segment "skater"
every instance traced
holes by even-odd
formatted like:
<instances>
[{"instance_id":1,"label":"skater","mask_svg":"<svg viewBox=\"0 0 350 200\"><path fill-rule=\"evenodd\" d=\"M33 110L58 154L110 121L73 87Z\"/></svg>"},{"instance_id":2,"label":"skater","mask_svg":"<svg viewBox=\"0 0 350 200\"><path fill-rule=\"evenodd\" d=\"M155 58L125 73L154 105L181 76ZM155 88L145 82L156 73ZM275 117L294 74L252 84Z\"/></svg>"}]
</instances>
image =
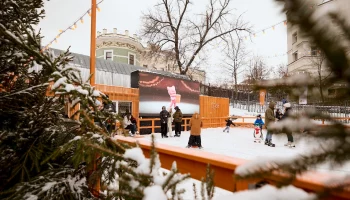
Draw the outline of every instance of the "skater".
<instances>
[{"instance_id":1,"label":"skater","mask_svg":"<svg viewBox=\"0 0 350 200\"><path fill-rule=\"evenodd\" d=\"M235 120L231 118L233 117L229 116L229 117L226 121L225 119L226 123L226 126L224 130L223 131L223 132L227 131L227 133L229 133L230 125L237 126L231 121Z\"/></svg>"},{"instance_id":2,"label":"skater","mask_svg":"<svg viewBox=\"0 0 350 200\"><path fill-rule=\"evenodd\" d=\"M290 147L291 148L295 147L294 140L293 136L291 131L287 129L282 130L286 133L288 141L284 146ZM286 103L282 106L284 106L285 110L281 120L284 120L289 117L291 110L291 105L290 103Z\"/></svg>"},{"instance_id":3,"label":"skater","mask_svg":"<svg viewBox=\"0 0 350 200\"><path fill-rule=\"evenodd\" d=\"M172 110L172 109L170 106L168 113L169 111L169 116L167 126L168 124L168 133L170 137L173 137L172 132L172 128L173 118L172 113L173 115Z\"/></svg>"},{"instance_id":4,"label":"skater","mask_svg":"<svg viewBox=\"0 0 350 200\"><path fill-rule=\"evenodd\" d=\"M275 144L272 143L272 136L273 132L269 129L269 125L275 122L276 121L274 113L275 103L271 101L269 104L269 108L266 109L265 114L265 122L267 130L267 133L265 141L265 145L267 145L271 147L275 147Z\"/></svg>"},{"instance_id":5,"label":"skater","mask_svg":"<svg viewBox=\"0 0 350 200\"><path fill-rule=\"evenodd\" d=\"M131 114L127 112L127 113L124 118L123 122L124 126L124 129L129 129L130 131L129 135L132 137L135 135L136 128L135 124L132 123L131 118L132 118Z\"/></svg>"},{"instance_id":6,"label":"skater","mask_svg":"<svg viewBox=\"0 0 350 200\"><path fill-rule=\"evenodd\" d=\"M161 130L161 133L162 139L163 137L168 138L167 133L168 124L167 126L169 116L169 112L167 111L165 106L162 106L162 111L160 113Z\"/></svg>"},{"instance_id":7,"label":"skater","mask_svg":"<svg viewBox=\"0 0 350 200\"><path fill-rule=\"evenodd\" d=\"M199 150L200 149L202 148L201 141L201 129L202 125L201 116L196 112L195 112L192 117L190 123L191 130L190 131L190 135L187 148L189 148L193 146L198 146Z\"/></svg>"},{"instance_id":8,"label":"skater","mask_svg":"<svg viewBox=\"0 0 350 200\"><path fill-rule=\"evenodd\" d=\"M277 108L275 113L275 117L278 121L279 120L281 119L283 115L280 110L281 109Z\"/></svg>"},{"instance_id":9,"label":"skater","mask_svg":"<svg viewBox=\"0 0 350 200\"><path fill-rule=\"evenodd\" d=\"M178 106L177 106L173 109L175 109L175 114L174 112L173 117L175 125L175 136L173 137L180 137L181 135L181 131L182 117L182 113Z\"/></svg>"},{"instance_id":10,"label":"skater","mask_svg":"<svg viewBox=\"0 0 350 200\"><path fill-rule=\"evenodd\" d=\"M255 129L254 134L254 138L255 138L254 142L258 142L257 141L260 143L263 138L262 130L264 123L261 117L261 114L260 114L256 116L258 117L257 118L254 123Z\"/></svg>"}]
</instances>

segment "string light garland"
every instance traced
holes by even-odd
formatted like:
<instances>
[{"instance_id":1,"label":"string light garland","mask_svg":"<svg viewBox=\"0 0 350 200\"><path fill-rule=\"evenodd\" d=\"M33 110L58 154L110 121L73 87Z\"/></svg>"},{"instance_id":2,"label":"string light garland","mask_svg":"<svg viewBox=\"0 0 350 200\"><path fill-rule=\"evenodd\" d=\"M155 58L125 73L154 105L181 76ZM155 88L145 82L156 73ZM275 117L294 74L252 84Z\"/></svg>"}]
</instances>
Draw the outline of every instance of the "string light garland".
<instances>
[{"instance_id":1,"label":"string light garland","mask_svg":"<svg viewBox=\"0 0 350 200\"><path fill-rule=\"evenodd\" d=\"M46 50L51 46L53 42L57 43L57 39L63 34L69 30L75 30L77 27L78 22L79 24L79 20L82 25L84 22L83 18L87 15L89 15L91 18L91 8L90 8L81 16L69 26L65 29L61 29L59 30L59 34L44 47L41 49L41 53L42 52ZM96 4L97 8L96 8L99 13L101 9L99 8L101 7L97 6L105 0L101 0Z\"/></svg>"}]
</instances>

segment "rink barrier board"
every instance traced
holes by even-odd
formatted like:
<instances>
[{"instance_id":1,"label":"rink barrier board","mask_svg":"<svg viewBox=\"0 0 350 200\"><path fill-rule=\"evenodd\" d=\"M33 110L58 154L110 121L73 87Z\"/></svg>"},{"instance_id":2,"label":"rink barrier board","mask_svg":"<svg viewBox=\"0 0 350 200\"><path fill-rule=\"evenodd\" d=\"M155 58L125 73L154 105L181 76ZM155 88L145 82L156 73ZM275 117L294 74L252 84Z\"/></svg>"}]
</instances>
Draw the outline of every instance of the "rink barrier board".
<instances>
[{"instance_id":1,"label":"rink barrier board","mask_svg":"<svg viewBox=\"0 0 350 200\"><path fill-rule=\"evenodd\" d=\"M235 180L233 175L236 168L241 165L250 161L247 160L221 155L208 152L200 151L196 149L191 149L176 147L164 144L156 144L156 149L160 159L162 167L163 168L170 170L174 161L176 161L178 170L183 174L190 173L191 178L201 181L205 176L207 165L210 164L211 170L215 170L215 176L214 178L215 186L232 192L239 191L248 190L251 185L263 180L252 179L253 180ZM305 173L301 176L297 176L296 180L292 184L296 187L304 190L308 192L321 192L326 189L325 182L329 181L332 177L330 174L310 171ZM120 136L116 136L116 141L126 143L127 143L135 147L136 141L146 157L150 159L151 142L146 140ZM350 200L350 188L344 191L331 193L332 194L325 199L334 200L332 199L343 200ZM273 185L280 181L285 177L281 174L275 173L270 177L264 177L263 181Z\"/></svg>"},{"instance_id":2,"label":"rink barrier board","mask_svg":"<svg viewBox=\"0 0 350 200\"><path fill-rule=\"evenodd\" d=\"M225 127L226 123L225 121L228 117L207 118L203 117L202 116L203 127L201 128L216 128ZM155 129L159 129L160 127L161 126L156 126L156 121L160 121L160 118L147 118L143 119L139 119L137 123L138 123L138 131L140 131L140 129L151 129L151 133L155 133ZM257 117L251 117L247 116L241 117L243 116L235 116L233 117L238 119L237 120L232 122L238 126L240 126L252 128L254 127L254 121ZM182 126L184 131L190 130L189 126L191 118L183 118L183 121ZM152 126L140 126L140 121L142 121L147 122L145 121L151 122ZM350 118L334 118L332 119L339 120L350 120ZM323 124L319 124L319 126L326 126L328 125L323 122ZM251 121L250 122L247 120L251 119Z\"/></svg>"}]
</instances>

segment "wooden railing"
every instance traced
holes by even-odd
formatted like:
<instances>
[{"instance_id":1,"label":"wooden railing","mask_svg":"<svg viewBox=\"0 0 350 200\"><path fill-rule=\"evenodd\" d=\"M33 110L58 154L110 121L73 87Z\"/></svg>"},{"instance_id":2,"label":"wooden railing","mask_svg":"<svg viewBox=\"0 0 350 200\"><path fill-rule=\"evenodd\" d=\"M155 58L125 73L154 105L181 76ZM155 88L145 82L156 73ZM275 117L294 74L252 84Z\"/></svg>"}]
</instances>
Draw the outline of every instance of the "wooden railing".
<instances>
[{"instance_id":1,"label":"wooden railing","mask_svg":"<svg viewBox=\"0 0 350 200\"><path fill-rule=\"evenodd\" d=\"M176 161L178 169L182 173L190 173L193 179L201 180L205 176L207 164L210 164L211 169L215 171L214 181L216 186L233 192L238 191L247 190L252 185L256 184L259 180L240 181L233 178L233 175L237 167L247 162L247 160L201 151L192 150L192 149L181 148L163 144L157 144L156 147L163 168L167 169L171 169L173 161ZM321 192L327 187L323 184L332 177L328 174L316 172L309 172L299 177L292 183L294 186L309 192ZM136 140L146 157L150 158L151 142L141 139L129 138L121 136L116 136L117 141L134 145L135 145ZM350 189L342 192L336 192L331 194L329 199L346 200L344 199L350 200ZM283 175L275 174L273 176L264 178L264 180L271 184L275 184L278 181L283 179Z\"/></svg>"},{"instance_id":2,"label":"wooden railing","mask_svg":"<svg viewBox=\"0 0 350 200\"><path fill-rule=\"evenodd\" d=\"M211 128L224 127L226 124L225 119L226 121L227 117L217 117L213 118L202 118L203 124L203 128ZM137 123L138 123L137 126L140 132L140 129L151 129L152 133L154 133L156 128L160 128L160 126L156 126L155 124L157 124L155 122L160 120L160 118L142 118L144 119L139 119ZM253 125L254 121L257 118L253 116L236 116L234 117L238 119L232 122L236 123L234 124L241 125ZM182 127L184 127L183 131L187 131L188 129L187 127L189 126L191 118L183 118L184 123L183 121ZM140 126L141 122L148 122L146 121L151 122L151 125L147 126ZM338 120L349 120L350 122L350 118L343 117L343 118L337 117L339 118L333 118L331 119ZM319 125L327 125L324 119L322 119L322 124Z\"/></svg>"}]
</instances>

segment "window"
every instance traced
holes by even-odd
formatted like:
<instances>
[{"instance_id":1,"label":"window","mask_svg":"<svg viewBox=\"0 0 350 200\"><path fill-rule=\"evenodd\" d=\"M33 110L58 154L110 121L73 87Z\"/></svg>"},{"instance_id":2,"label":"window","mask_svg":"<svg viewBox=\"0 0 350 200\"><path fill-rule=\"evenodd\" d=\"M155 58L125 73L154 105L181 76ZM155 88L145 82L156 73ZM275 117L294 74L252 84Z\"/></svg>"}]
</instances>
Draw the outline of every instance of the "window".
<instances>
[{"instance_id":1,"label":"window","mask_svg":"<svg viewBox=\"0 0 350 200\"><path fill-rule=\"evenodd\" d=\"M135 65L135 54L130 54L129 52L129 64L131 65Z\"/></svg>"},{"instance_id":2,"label":"window","mask_svg":"<svg viewBox=\"0 0 350 200\"><path fill-rule=\"evenodd\" d=\"M293 53L293 61L297 61L298 59L298 52L297 51Z\"/></svg>"},{"instance_id":3,"label":"window","mask_svg":"<svg viewBox=\"0 0 350 200\"><path fill-rule=\"evenodd\" d=\"M104 59L107 60L111 60L112 62L113 58L113 51L111 50L105 50L104 53Z\"/></svg>"},{"instance_id":4,"label":"window","mask_svg":"<svg viewBox=\"0 0 350 200\"><path fill-rule=\"evenodd\" d=\"M317 56L318 52L318 51L316 47L311 47L311 56Z\"/></svg>"},{"instance_id":5,"label":"window","mask_svg":"<svg viewBox=\"0 0 350 200\"><path fill-rule=\"evenodd\" d=\"M148 65L143 65L143 67L148 68Z\"/></svg>"},{"instance_id":6,"label":"window","mask_svg":"<svg viewBox=\"0 0 350 200\"><path fill-rule=\"evenodd\" d=\"M297 36L298 38L297 33L296 31L292 36L292 42L293 44L297 42Z\"/></svg>"}]
</instances>

